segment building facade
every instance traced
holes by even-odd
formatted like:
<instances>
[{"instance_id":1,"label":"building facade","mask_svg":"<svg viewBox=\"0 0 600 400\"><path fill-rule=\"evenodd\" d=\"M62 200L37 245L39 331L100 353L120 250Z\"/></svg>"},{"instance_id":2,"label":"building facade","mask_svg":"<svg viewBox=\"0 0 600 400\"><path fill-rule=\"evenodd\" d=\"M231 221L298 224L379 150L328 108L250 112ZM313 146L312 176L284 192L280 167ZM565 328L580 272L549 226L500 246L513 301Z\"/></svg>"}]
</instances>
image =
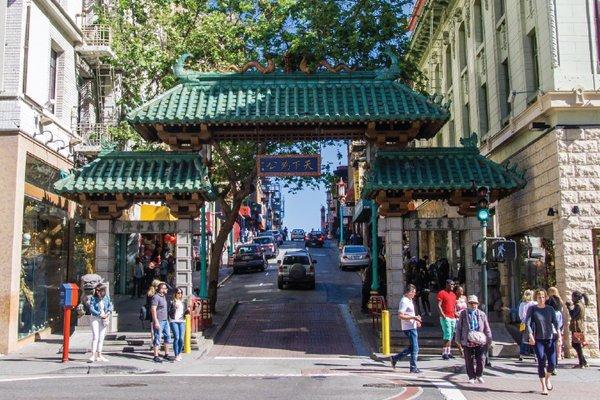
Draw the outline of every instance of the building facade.
<instances>
[{"instance_id":1,"label":"building facade","mask_svg":"<svg viewBox=\"0 0 600 400\"><path fill-rule=\"evenodd\" d=\"M423 146L456 146L459 140L477 131L481 153L499 163L507 162L525 172L526 187L496 204L496 216L491 234L516 239L518 247L518 260L512 265L497 265L498 308L516 307L523 289L556 286L566 298L576 289L587 294L592 302L587 313L587 331L592 352L596 353L598 348L598 308L600 276L599 254L600 204L600 104L599 14L600 2L596 0L568 1L550 0L422 0L416 3L411 22L412 33L410 56L414 58L427 78L429 92L450 101L451 119L434 139L419 144Z\"/></svg>"},{"instance_id":2,"label":"building facade","mask_svg":"<svg viewBox=\"0 0 600 400\"><path fill-rule=\"evenodd\" d=\"M32 341L37 335L58 324L59 307L58 284L67 280L74 281L91 267L89 260L81 256L88 252L93 257L93 245L84 233L83 220L77 205L56 194L52 187L63 171L71 170L77 157L97 147L103 134L107 133L107 121L113 122L117 115L118 80L110 68L100 60L113 54L110 48L110 31L98 25L94 13L96 1L68 0L16 0L0 2L0 165L3 173L0 179L0 218L3 222L0 232L6 241L0 253L0 272L3 277L0 287L0 353L12 351Z\"/></svg>"}]
</instances>

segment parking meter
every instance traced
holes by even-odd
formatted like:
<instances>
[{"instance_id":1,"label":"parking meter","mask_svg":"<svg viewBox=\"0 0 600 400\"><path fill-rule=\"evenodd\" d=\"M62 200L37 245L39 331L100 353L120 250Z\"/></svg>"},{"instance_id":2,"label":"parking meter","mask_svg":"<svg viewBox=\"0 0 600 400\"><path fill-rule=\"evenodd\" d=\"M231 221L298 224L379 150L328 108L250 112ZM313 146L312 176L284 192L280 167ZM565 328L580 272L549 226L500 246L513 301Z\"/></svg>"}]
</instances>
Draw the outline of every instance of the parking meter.
<instances>
[{"instance_id":1,"label":"parking meter","mask_svg":"<svg viewBox=\"0 0 600 400\"><path fill-rule=\"evenodd\" d=\"M67 362L69 358L69 345L70 335L71 311L78 305L79 293L79 287L73 283L64 283L60 285L60 304L64 311L63 324L63 347L62 362Z\"/></svg>"}]
</instances>

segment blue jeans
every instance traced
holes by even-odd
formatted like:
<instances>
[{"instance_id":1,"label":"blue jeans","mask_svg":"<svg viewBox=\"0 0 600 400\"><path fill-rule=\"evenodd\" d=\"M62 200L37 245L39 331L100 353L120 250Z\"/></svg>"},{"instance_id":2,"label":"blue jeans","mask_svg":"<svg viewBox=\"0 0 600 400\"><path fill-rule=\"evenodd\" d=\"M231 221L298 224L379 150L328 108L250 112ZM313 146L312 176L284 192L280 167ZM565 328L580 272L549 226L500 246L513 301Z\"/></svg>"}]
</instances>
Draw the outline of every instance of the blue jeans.
<instances>
[{"instance_id":1,"label":"blue jeans","mask_svg":"<svg viewBox=\"0 0 600 400\"><path fill-rule=\"evenodd\" d=\"M416 362L418 357L419 348L418 341L418 336L417 329L412 329L408 330L403 330L404 334L408 337L410 343L408 347L399 353L391 357L397 361L410 354L410 370L416 370L417 366Z\"/></svg>"},{"instance_id":2,"label":"blue jeans","mask_svg":"<svg viewBox=\"0 0 600 400\"><path fill-rule=\"evenodd\" d=\"M173 332L174 341L173 342L173 348L175 356L178 356L182 352L184 343L185 329L185 322L171 322L171 328Z\"/></svg>"},{"instance_id":3,"label":"blue jeans","mask_svg":"<svg viewBox=\"0 0 600 400\"><path fill-rule=\"evenodd\" d=\"M551 373L555 370L556 364L555 365L556 342L554 339L538 340L536 338L534 349L537 358L538 366L538 374L539 378L545 377L546 371Z\"/></svg>"},{"instance_id":4,"label":"blue jeans","mask_svg":"<svg viewBox=\"0 0 600 400\"><path fill-rule=\"evenodd\" d=\"M165 345L166 344L170 343L171 337L171 333L170 326L168 320L159 321L159 329L153 328L153 346L158 348L161 344L161 337L163 337Z\"/></svg>"}]
</instances>

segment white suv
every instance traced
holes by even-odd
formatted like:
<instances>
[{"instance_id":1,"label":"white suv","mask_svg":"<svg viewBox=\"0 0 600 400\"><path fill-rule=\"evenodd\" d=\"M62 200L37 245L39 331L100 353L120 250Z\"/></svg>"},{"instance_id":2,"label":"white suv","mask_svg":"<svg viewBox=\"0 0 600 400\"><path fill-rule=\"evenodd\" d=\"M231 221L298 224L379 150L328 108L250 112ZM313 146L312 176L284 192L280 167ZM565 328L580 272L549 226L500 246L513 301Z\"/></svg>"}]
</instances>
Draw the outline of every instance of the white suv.
<instances>
[{"instance_id":1,"label":"white suv","mask_svg":"<svg viewBox=\"0 0 600 400\"><path fill-rule=\"evenodd\" d=\"M298 283L307 285L309 289L315 289L315 265L317 261L312 259L309 253L305 250L299 250L286 252L282 259L278 261L278 288L283 289L285 284Z\"/></svg>"}]
</instances>

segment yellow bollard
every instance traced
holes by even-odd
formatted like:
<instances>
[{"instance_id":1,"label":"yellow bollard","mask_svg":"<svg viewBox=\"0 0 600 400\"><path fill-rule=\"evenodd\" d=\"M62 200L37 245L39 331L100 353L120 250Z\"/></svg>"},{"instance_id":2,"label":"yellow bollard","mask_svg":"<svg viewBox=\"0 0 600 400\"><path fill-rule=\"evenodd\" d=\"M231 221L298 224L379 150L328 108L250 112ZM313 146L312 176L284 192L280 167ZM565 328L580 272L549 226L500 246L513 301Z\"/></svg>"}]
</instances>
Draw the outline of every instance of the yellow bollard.
<instances>
[{"instance_id":1,"label":"yellow bollard","mask_svg":"<svg viewBox=\"0 0 600 400\"><path fill-rule=\"evenodd\" d=\"M382 353L385 357L390 355L390 331L389 310L383 310L381 315L382 327Z\"/></svg>"},{"instance_id":2,"label":"yellow bollard","mask_svg":"<svg viewBox=\"0 0 600 400\"><path fill-rule=\"evenodd\" d=\"M187 314L185 318L186 325L185 326L185 332L184 347L183 352L187 354L187 353L191 353L191 336L192 332L191 315Z\"/></svg>"}]
</instances>

